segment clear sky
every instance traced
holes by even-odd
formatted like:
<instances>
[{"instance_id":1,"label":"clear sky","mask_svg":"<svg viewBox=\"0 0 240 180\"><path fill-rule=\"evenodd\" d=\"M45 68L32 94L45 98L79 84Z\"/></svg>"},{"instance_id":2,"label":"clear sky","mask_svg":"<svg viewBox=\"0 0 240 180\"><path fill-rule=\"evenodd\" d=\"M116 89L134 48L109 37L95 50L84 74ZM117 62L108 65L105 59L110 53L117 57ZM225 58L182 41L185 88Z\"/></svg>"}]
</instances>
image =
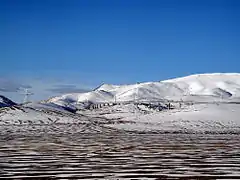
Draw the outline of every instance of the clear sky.
<instances>
[{"instance_id":1,"label":"clear sky","mask_svg":"<svg viewBox=\"0 0 240 180\"><path fill-rule=\"evenodd\" d=\"M218 72L240 72L240 0L87 0L0 0L0 90L0 94L4 94L13 87L17 89L19 85L24 86L35 87L35 91L41 93L39 89L47 89L48 93L39 97L44 98L49 95L71 91L82 91L103 83L121 84L148 81L155 81L192 74Z\"/></svg>"}]
</instances>

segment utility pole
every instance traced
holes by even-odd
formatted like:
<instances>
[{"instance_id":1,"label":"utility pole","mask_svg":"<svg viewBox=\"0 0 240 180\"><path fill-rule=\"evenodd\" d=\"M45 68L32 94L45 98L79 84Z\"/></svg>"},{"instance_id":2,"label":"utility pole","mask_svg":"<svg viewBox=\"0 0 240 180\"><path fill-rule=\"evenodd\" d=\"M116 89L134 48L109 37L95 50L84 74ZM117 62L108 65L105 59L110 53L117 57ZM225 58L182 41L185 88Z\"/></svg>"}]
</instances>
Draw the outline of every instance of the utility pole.
<instances>
[{"instance_id":1,"label":"utility pole","mask_svg":"<svg viewBox=\"0 0 240 180\"><path fill-rule=\"evenodd\" d=\"M221 91L221 104L223 101L223 91Z\"/></svg>"},{"instance_id":2,"label":"utility pole","mask_svg":"<svg viewBox=\"0 0 240 180\"><path fill-rule=\"evenodd\" d=\"M134 97L136 106L135 113L136 118L138 121L138 111L137 113L138 109L138 86L139 82L138 84L137 82L135 92L135 97L134 95L135 99Z\"/></svg>"},{"instance_id":3,"label":"utility pole","mask_svg":"<svg viewBox=\"0 0 240 180\"><path fill-rule=\"evenodd\" d=\"M115 98L117 98L115 93L114 98L114 103L116 104L117 103L117 99Z\"/></svg>"}]
</instances>

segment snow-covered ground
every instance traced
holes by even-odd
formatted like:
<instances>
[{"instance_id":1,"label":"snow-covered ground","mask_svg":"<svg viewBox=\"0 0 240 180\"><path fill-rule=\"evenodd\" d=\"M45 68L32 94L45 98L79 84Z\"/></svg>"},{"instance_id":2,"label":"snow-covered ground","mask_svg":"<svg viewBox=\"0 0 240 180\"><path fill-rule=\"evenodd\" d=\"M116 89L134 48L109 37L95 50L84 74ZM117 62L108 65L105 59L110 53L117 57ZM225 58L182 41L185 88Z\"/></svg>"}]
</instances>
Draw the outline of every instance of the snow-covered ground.
<instances>
[{"instance_id":1,"label":"snow-covered ground","mask_svg":"<svg viewBox=\"0 0 240 180\"><path fill-rule=\"evenodd\" d=\"M180 109L177 103L173 109L165 109L160 111L157 109L150 108L144 105L136 105L132 104L111 106L107 107L102 107L101 109L91 110L87 110L83 113L88 116L97 117L103 117L108 119L114 123L106 125L110 127L128 131L149 132L157 132L162 133L166 132L171 133L171 132L190 133L240 133L240 104L224 103L203 103L201 104L185 105L183 104Z\"/></svg>"},{"instance_id":2,"label":"snow-covered ground","mask_svg":"<svg viewBox=\"0 0 240 180\"><path fill-rule=\"evenodd\" d=\"M108 125L115 128L133 131L142 131L149 132L147 131L166 132L176 132L197 133L216 132L221 133L240 132L240 104L195 104L190 106L183 106L185 107L170 110L166 110L158 112L157 111L153 112L145 111L140 107L135 113L116 113L116 117L112 112L110 115L106 115L106 117L115 118L121 117L121 120L127 122L125 123Z\"/></svg>"},{"instance_id":3,"label":"snow-covered ground","mask_svg":"<svg viewBox=\"0 0 240 180\"><path fill-rule=\"evenodd\" d=\"M88 133L86 132L94 133L99 132L108 131L108 127L104 128L102 124L104 118L94 117L90 117L83 114L78 114L72 113L63 109L43 104L30 104L23 106L14 106L0 109L0 134L6 134L10 133L17 134L43 134L47 133L54 134L61 134L65 133L69 134L76 133Z\"/></svg>"},{"instance_id":4,"label":"snow-covered ground","mask_svg":"<svg viewBox=\"0 0 240 180\"><path fill-rule=\"evenodd\" d=\"M118 130L145 132L157 132L162 133L166 132L197 133L240 133L240 104L233 104L221 103L213 104L209 103L188 105L184 104L180 107L175 103L173 109L161 109L150 107L147 105L138 105L131 103L130 104L109 106L106 106L99 109L85 110L81 110L76 113L72 113L62 109L58 109L55 107L47 106L43 104L38 105L34 104L27 107L19 106L15 106L1 109L0 116L0 125L1 131L17 128L17 129L40 126L48 126L48 130L51 127L61 126L60 130L65 132L68 126L75 127L68 129L69 133L80 132L77 130L84 128L94 132L96 129L103 128Z\"/></svg>"}]
</instances>

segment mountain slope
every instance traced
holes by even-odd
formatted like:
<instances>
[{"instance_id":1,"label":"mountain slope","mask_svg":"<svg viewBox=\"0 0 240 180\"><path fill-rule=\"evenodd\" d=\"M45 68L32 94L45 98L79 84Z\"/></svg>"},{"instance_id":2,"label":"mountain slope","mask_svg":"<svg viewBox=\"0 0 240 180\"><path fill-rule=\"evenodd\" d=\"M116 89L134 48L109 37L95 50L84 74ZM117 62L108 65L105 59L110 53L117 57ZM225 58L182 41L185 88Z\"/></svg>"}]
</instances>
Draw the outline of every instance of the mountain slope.
<instances>
[{"instance_id":1,"label":"mountain slope","mask_svg":"<svg viewBox=\"0 0 240 180\"><path fill-rule=\"evenodd\" d=\"M4 96L0 95L0 108L3 107L7 107L16 105L17 104Z\"/></svg>"},{"instance_id":2,"label":"mountain slope","mask_svg":"<svg viewBox=\"0 0 240 180\"><path fill-rule=\"evenodd\" d=\"M177 84L179 88L183 89L187 89L188 94L199 95L215 95L219 94L220 90L225 96L227 92L228 96L239 97L240 95L240 74L234 73L227 73L223 74L219 73L214 73L216 74L200 74L188 76L186 77L178 78L170 80L163 81L163 82L168 83L172 83Z\"/></svg>"},{"instance_id":3,"label":"mountain slope","mask_svg":"<svg viewBox=\"0 0 240 180\"><path fill-rule=\"evenodd\" d=\"M65 94L65 95L49 99L48 102L63 105L67 103L74 105L89 102L93 103L112 102L135 101L136 99L140 101L146 100L147 101L151 101L164 99L175 100L193 100L200 101L204 99L206 101L225 100L229 100L240 99L240 73L216 73L214 74L199 74L157 82L150 82L128 85L114 85L104 84L93 91L86 93Z\"/></svg>"}]
</instances>

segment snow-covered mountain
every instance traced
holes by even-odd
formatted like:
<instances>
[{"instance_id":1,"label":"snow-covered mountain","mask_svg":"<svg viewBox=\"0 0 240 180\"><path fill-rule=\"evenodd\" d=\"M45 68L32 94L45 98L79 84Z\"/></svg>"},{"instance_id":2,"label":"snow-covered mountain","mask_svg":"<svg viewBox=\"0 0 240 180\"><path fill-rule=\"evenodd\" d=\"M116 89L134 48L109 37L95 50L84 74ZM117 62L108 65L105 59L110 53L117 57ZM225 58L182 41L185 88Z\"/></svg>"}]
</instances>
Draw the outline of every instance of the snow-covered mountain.
<instances>
[{"instance_id":1,"label":"snow-covered mountain","mask_svg":"<svg viewBox=\"0 0 240 180\"><path fill-rule=\"evenodd\" d=\"M149 82L127 85L114 85L104 84L93 91L85 93L81 93L67 94L49 99L47 102L54 103L60 105L66 106L66 104L70 105L74 105L89 102L94 103L111 102L118 101L116 102L133 101L137 100L140 101L153 101L165 99L178 101L183 100L209 101L222 100L240 100L240 73L215 73L213 74L199 74L157 82Z\"/></svg>"},{"instance_id":2,"label":"snow-covered mountain","mask_svg":"<svg viewBox=\"0 0 240 180\"><path fill-rule=\"evenodd\" d=\"M0 109L0 132L5 133L65 133L105 132L126 131L136 131L157 132L161 133L166 132L197 133L240 133L240 123L239 119L240 113L240 74L200 74L157 82L149 82L130 85L112 85L104 84L90 92L67 94L49 99L38 103L30 103L23 105L19 105ZM90 103L116 102L128 102L114 104L110 103L106 106L102 106L94 109L90 108L84 108ZM1 101L8 106L14 105L14 103L3 96ZM145 103L168 99L182 102L171 102L171 107L167 102ZM131 102L135 101L146 102L137 104Z\"/></svg>"},{"instance_id":3,"label":"snow-covered mountain","mask_svg":"<svg viewBox=\"0 0 240 180\"><path fill-rule=\"evenodd\" d=\"M17 104L4 96L0 95L0 108L3 107L7 107L12 106Z\"/></svg>"}]
</instances>

